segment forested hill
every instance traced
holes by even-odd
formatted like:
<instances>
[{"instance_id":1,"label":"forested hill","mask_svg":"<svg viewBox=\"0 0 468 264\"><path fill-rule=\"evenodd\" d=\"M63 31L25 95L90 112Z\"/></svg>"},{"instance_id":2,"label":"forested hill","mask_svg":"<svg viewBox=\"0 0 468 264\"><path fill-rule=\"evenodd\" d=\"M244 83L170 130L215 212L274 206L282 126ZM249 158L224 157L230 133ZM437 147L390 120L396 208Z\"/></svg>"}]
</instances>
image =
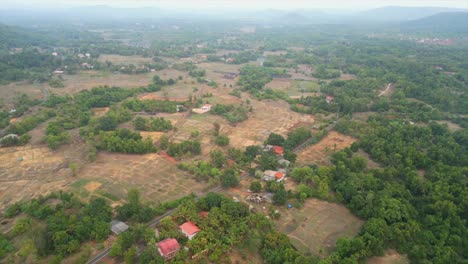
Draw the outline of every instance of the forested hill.
<instances>
[{"instance_id":1,"label":"forested hill","mask_svg":"<svg viewBox=\"0 0 468 264\"><path fill-rule=\"evenodd\" d=\"M431 32L450 33L468 33L468 12L443 12L431 16L416 20L406 22L402 24L402 30L407 31Z\"/></svg>"},{"instance_id":2,"label":"forested hill","mask_svg":"<svg viewBox=\"0 0 468 264\"><path fill-rule=\"evenodd\" d=\"M358 13L360 19L368 20L389 21L406 21L422 19L431 16L441 13L448 12L459 12L468 11L463 9L446 8L434 7L412 7L390 6L386 6L388 7L383 7L369 10Z\"/></svg>"},{"instance_id":3,"label":"forested hill","mask_svg":"<svg viewBox=\"0 0 468 264\"><path fill-rule=\"evenodd\" d=\"M53 43L53 42L50 38L32 30L0 24L0 50L6 50L12 48L31 46L41 46Z\"/></svg>"}]
</instances>

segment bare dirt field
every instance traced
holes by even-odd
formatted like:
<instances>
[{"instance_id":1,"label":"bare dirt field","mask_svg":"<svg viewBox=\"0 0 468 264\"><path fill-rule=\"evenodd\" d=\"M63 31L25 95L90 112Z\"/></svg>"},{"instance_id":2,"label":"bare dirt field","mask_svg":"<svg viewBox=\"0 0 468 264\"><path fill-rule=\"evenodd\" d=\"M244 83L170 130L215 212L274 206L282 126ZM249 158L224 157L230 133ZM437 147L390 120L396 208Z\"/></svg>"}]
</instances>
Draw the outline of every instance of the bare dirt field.
<instances>
[{"instance_id":1,"label":"bare dirt field","mask_svg":"<svg viewBox=\"0 0 468 264\"><path fill-rule=\"evenodd\" d=\"M404 255L400 255L399 253L394 250L386 250L384 254L384 256L377 257L373 257L367 260L367 264L409 264L410 262L408 258Z\"/></svg>"},{"instance_id":2,"label":"bare dirt field","mask_svg":"<svg viewBox=\"0 0 468 264\"><path fill-rule=\"evenodd\" d=\"M337 239L343 237L351 237L356 236L364 222L355 216L345 207L341 205L315 199L308 199L304 204L303 208L299 209L281 209L281 217L276 223L277 228L288 235L293 245L305 254L309 253L323 257L328 255L334 250Z\"/></svg>"},{"instance_id":3,"label":"bare dirt field","mask_svg":"<svg viewBox=\"0 0 468 264\"><path fill-rule=\"evenodd\" d=\"M314 117L311 115L305 115L294 112L290 110L286 102L280 101L272 101L268 100L260 101L250 98L251 103L253 107L253 112L249 117L249 119L236 125L235 127L227 126L222 129L222 133L228 134L230 138L231 142L230 144L239 148L245 147L250 145L261 144L265 141L271 132L272 132L286 136L289 129L299 122L314 123Z\"/></svg>"},{"instance_id":4,"label":"bare dirt field","mask_svg":"<svg viewBox=\"0 0 468 264\"><path fill-rule=\"evenodd\" d=\"M104 54L99 56L98 61L104 63L107 61L113 62L111 63L116 64L126 64L124 65L134 64L135 66L139 66L144 65L149 63L153 63L152 58L146 58L139 56L124 56L113 54Z\"/></svg>"},{"instance_id":5,"label":"bare dirt field","mask_svg":"<svg viewBox=\"0 0 468 264\"><path fill-rule=\"evenodd\" d=\"M331 131L328 135L324 137L321 141L316 144L307 147L299 152L298 155L297 163L302 165L306 165L312 163L320 165L329 165L329 155L336 151L343 149L350 146L356 139L346 135L341 134L335 131Z\"/></svg>"},{"instance_id":6,"label":"bare dirt field","mask_svg":"<svg viewBox=\"0 0 468 264\"><path fill-rule=\"evenodd\" d=\"M115 74L107 72L87 71L83 71L76 75L63 75L63 82L65 86L64 88L51 88L48 83L41 83L36 86L32 83L24 82L13 83L6 85L0 85L0 97L4 99L5 102L9 102L13 99L15 95L24 93L34 99L43 99L44 95L42 94L41 89L49 90L50 93L62 95L71 94L84 90L88 90L94 87L107 85L111 87L113 86L133 88L134 87L145 86L151 83L152 77L157 73L151 73L134 75L120 74Z\"/></svg>"},{"instance_id":7,"label":"bare dirt field","mask_svg":"<svg viewBox=\"0 0 468 264\"><path fill-rule=\"evenodd\" d=\"M109 107L104 107L102 108L94 108L92 109L93 115L97 117L101 117L105 115L110 109Z\"/></svg>"},{"instance_id":8,"label":"bare dirt field","mask_svg":"<svg viewBox=\"0 0 468 264\"><path fill-rule=\"evenodd\" d=\"M155 142L159 141L159 140L164 133L165 132L154 132L144 131L140 131L140 134L144 139L149 137L150 138L151 138L153 142Z\"/></svg>"},{"instance_id":9,"label":"bare dirt field","mask_svg":"<svg viewBox=\"0 0 468 264\"><path fill-rule=\"evenodd\" d=\"M0 148L0 201L1 199L0 209L4 209L5 207L19 200L33 198L54 191L65 188L72 179L69 165L72 161L78 163L82 157L81 146L65 147L53 152L47 146L34 146L28 145L22 147Z\"/></svg>"},{"instance_id":10,"label":"bare dirt field","mask_svg":"<svg viewBox=\"0 0 468 264\"><path fill-rule=\"evenodd\" d=\"M154 203L159 203L179 198L192 192L198 193L204 190L204 183L197 183L191 176L186 174L178 169L175 164L169 162L158 154L132 155L127 154L107 153L98 153L98 157L95 162L88 164L77 173L77 178L98 182L102 184L100 188L102 192L108 193L115 197L124 198L128 189L133 188L138 188L141 192L143 197Z\"/></svg>"}]
</instances>

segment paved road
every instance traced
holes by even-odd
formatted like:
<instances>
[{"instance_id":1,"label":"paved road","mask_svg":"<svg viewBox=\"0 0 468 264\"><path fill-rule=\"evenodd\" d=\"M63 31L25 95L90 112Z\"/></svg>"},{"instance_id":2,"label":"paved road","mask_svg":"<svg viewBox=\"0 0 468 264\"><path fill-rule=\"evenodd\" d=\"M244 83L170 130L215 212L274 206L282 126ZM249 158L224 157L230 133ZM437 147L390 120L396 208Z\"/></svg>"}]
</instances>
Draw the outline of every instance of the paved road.
<instances>
[{"instance_id":1,"label":"paved road","mask_svg":"<svg viewBox=\"0 0 468 264\"><path fill-rule=\"evenodd\" d=\"M109 247L104 249L104 250L87 262L87 264L96 264L98 263L110 253L111 249L111 247ZM167 211L167 212L151 221L147 226L150 227L154 227L165 217L171 215L177 211L177 209L178 208ZM198 199L206 195L211 192L218 192L222 190L223 188L222 189L221 185L210 190L209 192L200 195L195 199ZM242 179L248 177L248 173L244 173L238 178Z\"/></svg>"}]
</instances>

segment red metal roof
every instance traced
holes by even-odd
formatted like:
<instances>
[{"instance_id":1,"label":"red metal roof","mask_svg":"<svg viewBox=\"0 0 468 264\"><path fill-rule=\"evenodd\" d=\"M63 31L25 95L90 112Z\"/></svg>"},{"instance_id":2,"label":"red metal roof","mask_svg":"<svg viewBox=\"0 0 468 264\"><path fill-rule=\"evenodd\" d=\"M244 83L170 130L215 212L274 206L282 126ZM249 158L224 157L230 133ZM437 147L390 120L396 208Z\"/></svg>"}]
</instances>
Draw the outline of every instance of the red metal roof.
<instances>
[{"instance_id":1,"label":"red metal roof","mask_svg":"<svg viewBox=\"0 0 468 264\"><path fill-rule=\"evenodd\" d=\"M284 177L284 173L282 172L276 172L275 176L276 180L277 178L278 180L283 178Z\"/></svg>"},{"instance_id":2,"label":"red metal roof","mask_svg":"<svg viewBox=\"0 0 468 264\"><path fill-rule=\"evenodd\" d=\"M160 241L158 244L160 250L163 255L164 256L165 256L179 250L180 248L180 246L177 240L173 238L167 238L167 239Z\"/></svg>"},{"instance_id":3,"label":"red metal roof","mask_svg":"<svg viewBox=\"0 0 468 264\"><path fill-rule=\"evenodd\" d=\"M273 146L273 148L276 154L281 155L279 154L283 154L284 148L280 146Z\"/></svg>"},{"instance_id":4,"label":"red metal roof","mask_svg":"<svg viewBox=\"0 0 468 264\"><path fill-rule=\"evenodd\" d=\"M183 232L189 236L190 236L200 231L200 229L192 222L186 222L180 226L180 228Z\"/></svg>"}]
</instances>

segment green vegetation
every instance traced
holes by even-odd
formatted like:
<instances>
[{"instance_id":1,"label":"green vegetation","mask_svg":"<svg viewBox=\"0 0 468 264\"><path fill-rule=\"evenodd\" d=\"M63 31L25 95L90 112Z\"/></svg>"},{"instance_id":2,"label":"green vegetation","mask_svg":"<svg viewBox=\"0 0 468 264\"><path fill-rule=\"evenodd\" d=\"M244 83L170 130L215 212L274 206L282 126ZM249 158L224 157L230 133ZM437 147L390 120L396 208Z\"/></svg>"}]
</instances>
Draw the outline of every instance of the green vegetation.
<instances>
[{"instance_id":1,"label":"green vegetation","mask_svg":"<svg viewBox=\"0 0 468 264\"><path fill-rule=\"evenodd\" d=\"M233 124L238 123L244 121L248 119L248 113L251 109L248 108L242 105L234 106L236 105L230 105L216 104L216 105L212 107L210 113L217 115L220 115L227 119L229 122Z\"/></svg>"},{"instance_id":2,"label":"green vegetation","mask_svg":"<svg viewBox=\"0 0 468 264\"><path fill-rule=\"evenodd\" d=\"M173 127L171 121L163 118L154 118L146 119L141 117L137 117L134 121L134 125L136 130L147 131L155 131L166 132L172 129Z\"/></svg>"}]
</instances>

